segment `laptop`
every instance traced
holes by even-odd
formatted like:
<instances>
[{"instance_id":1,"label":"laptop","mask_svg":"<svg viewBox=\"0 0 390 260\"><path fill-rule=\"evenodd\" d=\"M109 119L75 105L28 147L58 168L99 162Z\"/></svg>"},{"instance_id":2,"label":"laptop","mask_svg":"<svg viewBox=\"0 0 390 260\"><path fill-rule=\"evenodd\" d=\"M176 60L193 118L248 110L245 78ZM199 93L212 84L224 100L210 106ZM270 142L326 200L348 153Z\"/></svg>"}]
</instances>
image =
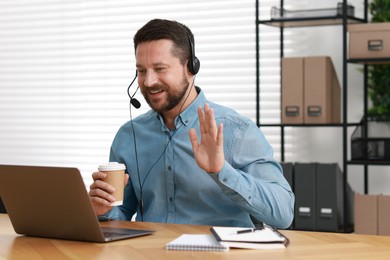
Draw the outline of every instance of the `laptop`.
<instances>
[{"instance_id":1,"label":"laptop","mask_svg":"<svg viewBox=\"0 0 390 260\"><path fill-rule=\"evenodd\" d=\"M148 230L101 227L95 214L88 194L80 173L77 168L54 167L30 166L0 165L0 196L4 204L14 229L16 233L29 236L62 239L93 242L106 242L148 235L152 234L154 231Z\"/></svg>"}]
</instances>

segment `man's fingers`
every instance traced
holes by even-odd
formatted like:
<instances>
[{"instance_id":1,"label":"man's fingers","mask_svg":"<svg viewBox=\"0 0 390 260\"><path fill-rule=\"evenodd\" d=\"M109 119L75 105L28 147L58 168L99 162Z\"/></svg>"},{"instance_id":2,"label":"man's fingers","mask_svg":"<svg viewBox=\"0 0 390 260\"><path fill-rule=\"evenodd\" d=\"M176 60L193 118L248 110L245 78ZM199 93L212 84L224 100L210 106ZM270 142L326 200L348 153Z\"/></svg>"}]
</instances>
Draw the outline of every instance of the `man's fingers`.
<instances>
[{"instance_id":1,"label":"man's fingers","mask_svg":"<svg viewBox=\"0 0 390 260\"><path fill-rule=\"evenodd\" d=\"M101 189L109 193L111 193L115 191L115 188L106 182L103 181L99 179L97 180L95 180L90 186L90 190L97 189Z\"/></svg>"},{"instance_id":2,"label":"man's fingers","mask_svg":"<svg viewBox=\"0 0 390 260\"><path fill-rule=\"evenodd\" d=\"M97 204L101 204L106 206L110 206L111 203L115 202L115 198L113 196L106 192L100 189L93 189L95 190L91 190L90 194L91 200Z\"/></svg>"},{"instance_id":3,"label":"man's fingers","mask_svg":"<svg viewBox=\"0 0 390 260\"><path fill-rule=\"evenodd\" d=\"M102 172L94 172L92 175L92 177L94 181L97 180L101 180L106 178L107 177L106 173Z\"/></svg>"},{"instance_id":4,"label":"man's fingers","mask_svg":"<svg viewBox=\"0 0 390 260\"><path fill-rule=\"evenodd\" d=\"M217 134L217 127L216 123L213 109L208 109L206 112L206 117L208 132L215 138Z\"/></svg>"},{"instance_id":5,"label":"man's fingers","mask_svg":"<svg viewBox=\"0 0 390 260\"><path fill-rule=\"evenodd\" d=\"M203 109L200 107L198 107L198 115L200 127L200 133L203 134L211 134L212 137L216 138L217 132L217 125L215 120L214 111L214 110L210 108L208 104L205 104Z\"/></svg>"},{"instance_id":6,"label":"man's fingers","mask_svg":"<svg viewBox=\"0 0 390 260\"><path fill-rule=\"evenodd\" d=\"M189 132L191 144L192 144L193 151L196 152L198 148L199 143L198 142L198 137L195 129L191 128Z\"/></svg>"},{"instance_id":7,"label":"man's fingers","mask_svg":"<svg viewBox=\"0 0 390 260\"><path fill-rule=\"evenodd\" d=\"M217 139L216 141L218 146L222 146L223 144L223 125L222 123L218 126L218 130Z\"/></svg>"},{"instance_id":8,"label":"man's fingers","mask_svg":"<svg viewBox=\"0 0 390 260\"><path fill-rule=\"evenodd\" d=\"M205 120L205 114L201 107L198 107L198 116L200 129L200 133L202 134L207 132Z\"/></svg>"},{"instance_id":9,"label":"man's fingers","mask_svg":"<svg viewBox=\"0 0 390 260\"><path fill-rule=\"evenodd\" d=\"M102 172L94 172L92 175L94 181L90 186L89 196L90 196L92 201L96 204L98 204L108 206L115 201L115 198L111 195L115 190L115 188L102 180L106 178L106 174Z\"/></svg>"},{"instance_id":10,"label":"man's fingers","mask_svg":"<svg viewBox=\"0 0 390 260\"><path fill-rule=\"evenodd\" d=\"M104 214L112 208L111 203L115 202L115 198L111 194L116 190L112 186L105 182L104 183L104 179L108 176L102 172L95 172L91 175L94 181L90 186L89 196L95 212L97 216L98 215ZM127 176L126 183L128 179Z\"/></svg>"}]
</instances>

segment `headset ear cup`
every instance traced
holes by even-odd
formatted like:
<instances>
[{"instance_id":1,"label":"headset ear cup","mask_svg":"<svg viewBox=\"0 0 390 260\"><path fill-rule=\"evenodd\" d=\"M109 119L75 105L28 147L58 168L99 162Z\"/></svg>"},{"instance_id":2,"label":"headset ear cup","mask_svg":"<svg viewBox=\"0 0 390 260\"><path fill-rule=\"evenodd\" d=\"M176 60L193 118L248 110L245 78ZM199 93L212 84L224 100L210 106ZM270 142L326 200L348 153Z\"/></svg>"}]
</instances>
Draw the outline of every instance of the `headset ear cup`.
<instances>
[{"instance_id":1,"label":"headset ear cup","mask_svg":"<svg viewBox=\"0 0 390 260\"><path fill-rule=\"evenodd\" d=\"M190 59L188 63L188 68L190 72L194 75L196 75L198 72L200 68L200 63L199 59L195 56L195 52L194 45L189 34L188 33L188 38L190 50Z\"/></svg>"},{"instance_id":2,"label":"headset ear cup","mask_svg":"<svg viewBox=\"0 0 390 260\"><path fill-rule=\"evenodd\" d=\"M200 68L200 62L199 60L195 55L193 59L192 58L191 66L189 66L190 70L190 72L194 75L196 75L198 72Z\"/></svg>"}]
</instances>

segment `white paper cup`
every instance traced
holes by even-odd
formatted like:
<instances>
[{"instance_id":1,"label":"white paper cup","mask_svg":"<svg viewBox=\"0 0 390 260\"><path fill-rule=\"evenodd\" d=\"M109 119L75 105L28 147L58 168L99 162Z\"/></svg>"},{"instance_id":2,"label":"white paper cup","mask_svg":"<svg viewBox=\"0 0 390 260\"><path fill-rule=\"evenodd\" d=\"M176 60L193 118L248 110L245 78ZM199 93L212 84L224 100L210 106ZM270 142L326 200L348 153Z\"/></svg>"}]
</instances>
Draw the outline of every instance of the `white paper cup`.
<instances>
[{"instance_id":1,"label":"white paper cup","mask_svg":"<svg viewBox=\"0 0 390 260\"><path fill-rule=\"evenodd\" d=\"M115 162L111 162L105 164L99 165L98 170L107 174L107 177L103 180L115 188L115 190L113 194L111 194L115 197L116 201L111 204L111 206L116 206L121 205L123 204L124 188L125 169L126 169L125 165L120 163Z\"/></svg>"}]
</instances>

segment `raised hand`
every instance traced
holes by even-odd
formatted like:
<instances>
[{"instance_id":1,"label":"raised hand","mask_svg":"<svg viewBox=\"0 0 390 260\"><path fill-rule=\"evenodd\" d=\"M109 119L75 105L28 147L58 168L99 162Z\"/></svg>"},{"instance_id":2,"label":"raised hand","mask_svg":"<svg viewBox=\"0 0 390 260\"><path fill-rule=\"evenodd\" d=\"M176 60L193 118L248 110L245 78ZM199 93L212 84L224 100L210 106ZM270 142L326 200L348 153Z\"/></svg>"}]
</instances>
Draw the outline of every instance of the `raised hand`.
<instances>
[{"instance_id":1,"label":"raised hand","mask_svg":"<svg viewBox=\"0 0 390 260\"><path fill-rule=\"evenodd\" d=\"M195 129L191 129L189 133L195 159L199 166L204 170L209 173L215 173L219 172L222 168L225 160L224 156L223 143L223 125L221 124L217 127L213 109L209 108L208 104L205 104L203 111L201 107L198 108L198 113L200 128L200 143L198 140L198 136Z\"/></svg>"}]
</instances>

